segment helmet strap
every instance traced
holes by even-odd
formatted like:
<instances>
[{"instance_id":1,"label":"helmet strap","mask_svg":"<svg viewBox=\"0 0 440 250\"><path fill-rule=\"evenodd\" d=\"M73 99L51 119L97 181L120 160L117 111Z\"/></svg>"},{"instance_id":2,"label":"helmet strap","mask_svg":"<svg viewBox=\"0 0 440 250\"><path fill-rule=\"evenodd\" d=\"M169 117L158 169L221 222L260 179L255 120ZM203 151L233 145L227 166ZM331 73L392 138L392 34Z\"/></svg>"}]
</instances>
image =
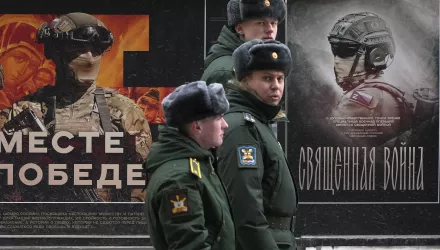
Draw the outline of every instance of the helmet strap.
<instances>
[{"instance_id":1,"label":"helmet strap","mask_svg":"<svg viewBox=\"0 0 440 250\"><path fill-rule=\"evenodd\" d=\"M356 54L356 56L352 65L351 69L347 78L350 80L352 80L352 76L353 76L355 70L360 58L364 53L365 55L365 45L361 44Z\"/></svg>"}]
</instances>

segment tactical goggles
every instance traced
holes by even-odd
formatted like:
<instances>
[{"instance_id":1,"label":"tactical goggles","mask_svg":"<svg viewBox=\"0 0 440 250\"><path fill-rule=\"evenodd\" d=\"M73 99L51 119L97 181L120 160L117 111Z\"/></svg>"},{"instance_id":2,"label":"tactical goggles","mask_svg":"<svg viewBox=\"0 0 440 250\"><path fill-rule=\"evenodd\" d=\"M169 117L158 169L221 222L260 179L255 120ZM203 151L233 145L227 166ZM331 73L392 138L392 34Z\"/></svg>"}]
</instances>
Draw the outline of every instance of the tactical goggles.
<instances>
[{"instance_id":1,"label":"tactical goggles","mask_svg":"<svg viewBox=\"0 0 440 250\"><path fill-rule=\"evenodd\" d=\"M69 42L78 43L89 44L93 47L100 51L104 52L106 50L112 45L114 40L113 35L109 30L104 27L100 26L84 26L67 32L57 34L55 39L66 40Z\"/></svg>"},{"instance_id":2,"label":"tactical goggles","mask_svg":"<svg viewBox=\"0 0 440 250\"><path fill-rule=\"evenodd\" d=\"M74 41L83 42L89 42L94 43L98 42L101 43L112 44L113 40L113 36L111 32L107 29L105 27L99 26L85 26L69 31L67 35L68 35L70 40Z\"/></svg>"},{"instance_id":3,"label":"tactical goggles","mask_svg":"<svg viewBox=\"0 0 440 250\"><path fill-rule=\"evenodd\" d=\"M346 58L355 56L359 49L360 45L358 44L347 44L340 43L336 44L331 44L331 49L334 56L337 56L341 58Z\"/></svg>"},{"instance_id":4,"label":"tactical goggles","mask_svg":"<svg viewBox=\"0 0 440 250\"><path fill-rule=\"evenodd\" d=\"M329 36L328 39L331 46L331 49L334 56L337 56L341 58L346 58L355 56L359 49L361 44L347 39L342 39L337 37L331 36Z\"/></svg>"}]
</instances>

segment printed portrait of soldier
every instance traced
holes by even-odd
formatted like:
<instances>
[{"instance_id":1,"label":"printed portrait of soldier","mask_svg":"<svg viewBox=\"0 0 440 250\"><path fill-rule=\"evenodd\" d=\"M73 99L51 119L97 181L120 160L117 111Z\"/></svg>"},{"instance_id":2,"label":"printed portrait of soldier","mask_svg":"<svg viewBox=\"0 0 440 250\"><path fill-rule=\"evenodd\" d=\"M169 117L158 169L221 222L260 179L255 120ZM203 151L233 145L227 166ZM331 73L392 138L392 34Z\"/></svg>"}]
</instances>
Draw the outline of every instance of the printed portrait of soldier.
<instances>
[{"instance_id":1,"label":"printed portrait of soldier","mask_svg":"<svg viewBox=\"0 0 440 250\"><path fill-rule=\"evenodd\" d=\"M407 4L396 1L385 2L373 0L374 6L368 1L348 1L336 0L332 2L316 0L307 1L299 0L288 5L288 45L292 52L294 70L288 80L294 82L287 92L289 109L288 140L295 142L291 150L305 146L340 146L344 145L363 146L378 146L395 139L405 132L414 128L414 118L422 114L415 108L421 103L415 93L417 89L438 89L438 16L433 12L426 11L437 6L428 2L416 4L419 10L425 10L424 15L420 11L405 9ZM418 93L434 93L427 90Z\"/></svg>"},{"instance_id":2,"label":"printed portrait of soldier","mask_svg":"<svg viewBox=\"0 0 440 250\"><path fill-rule=\"evenodd\" d=\"M330 116L330 122L337 126L343 132L342 136L347 136L353 144L373 146L382 144L407 130L411 125L413 105L406 100L404 92L395 86L392 82L385 80L384 75L387 68L391 66L396 53L396 47L390 26L379 16L370 12L358 12L346 15L338 20L330 31L328 38L334 59L334 71L337 84L344 92L338 103L332 110Z\"/></svg>"},{"instance_id":3,"label":"printed portrait of soldier","mask_svg":"<svg viewBox=\"0 0 440 250\"><path fill-rule=\"evenodd\" d=\"M150 129L144 114L134 101L113 89L101 87L97 80L100 71L102 59L111 48L115 41L113 33L100 19L87 13L73 12L56 17L50 22L42 22L39 27L35 41L39 46L44 46L44 55L39 54L23 45L23 41L8 47L0 57L0 61L5 71L5 90L14 84L15 89L23 92L18 95L16 90L13 98L20 98L0 111L0 129L10 136L16 132L42 131L52 136L60 132L68 132L75 137L70 140L82 146L77 140L82 132L94 132L100 135L111 132L120 132L134 139L129 142L121 142L126 150L125 154L111 156L100 151L105 147L94 147L91 157L83 156L84 149L79 146L68 155L59 154L48 144L48 153L41 159L46 159L45 163L75 164L93 161L94 168L89 178L98 179L105 169L98 167L105 162L117 163L121 162L140 163L146 158L152 143ZM8 201L76 201L99 202L129 201L140 202L146 198L142 188L119 188L95 185L84 187L70 183L63 185L48 185L42 187L45 183L31 187L17 188L2 198ZM24 34L35 38L32 27ZM13 159L21 163L24 157L20 156ZM122 175L128 171L122 168L117 170ZM52 62L55 66L45 63L44 58ZM56 68L56 76L52 73ZM26 88L20 88L25 83ZM52 80L54 84L48 85ZM4 93L10 94L11 90ZM68 167L67 171L73 169Z\"/></svg>"},{"instance_id":4,"label":"printed portrait of soldier","mask_svg":"<svg viewBox=\"0 0 440 250\"><path fill-rule=\"evenodd\" d=\"M164 123L164 119L160 115L161 104L160 103L160 92L158 88L150 88L147 92L137 99L137 104L144 112L149 123L156 124L160 124Z\"/></svg>"}]
</instances>

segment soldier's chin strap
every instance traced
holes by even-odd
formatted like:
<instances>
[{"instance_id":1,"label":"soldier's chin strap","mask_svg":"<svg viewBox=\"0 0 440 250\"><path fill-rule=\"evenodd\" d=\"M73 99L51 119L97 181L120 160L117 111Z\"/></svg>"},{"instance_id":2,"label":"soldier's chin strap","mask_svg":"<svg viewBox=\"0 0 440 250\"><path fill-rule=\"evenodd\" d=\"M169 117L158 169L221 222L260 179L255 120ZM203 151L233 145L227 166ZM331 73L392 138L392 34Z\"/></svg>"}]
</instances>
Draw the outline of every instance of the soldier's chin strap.
<instances>
[{"instance_id":1,"label":"soldier's chin strap","mask_svg":"<svg viewBox=\"0 0 440 250\"><path fill-rule=\"evenodd\" d=\"M110 114L109 108L105 99L105 94L104 90L100 87L97 86L94 92L95 96L95 101L98 108L100 118L102 127L103 127L104 132L112 132L112 128Z\"/></svg>"},{"instance_id":2,"label":"soldier's chin strap","mask_svg":"<svg viewBox=\"0 0 440 250\"><path fill-rule=\"evenodd\" d=\"M354 80L353 75L358 64L360 58L364 53L365 55L365 46L361 44L357 52L356 51L356 56L354 60L348 76L344 77L343 83L341 86L345 92L346 91L353 89L357 85L355 82L355 78Z\"/></svg>"},{"instance_id":3,"label":"soldier's chin strap","mask_svg":"<svg viewBox=\"0 0 440 250\"><path fill-rule=\"evenodd\" d=\"M348 76L347 75L347 79L351 82L354 80L353 77L353 73L354 75L355 70L360 58L364 53L365 55L365 46L361 44L357 52L356 51L356 56L353 63Z\"/></svg>"}]
</instances>

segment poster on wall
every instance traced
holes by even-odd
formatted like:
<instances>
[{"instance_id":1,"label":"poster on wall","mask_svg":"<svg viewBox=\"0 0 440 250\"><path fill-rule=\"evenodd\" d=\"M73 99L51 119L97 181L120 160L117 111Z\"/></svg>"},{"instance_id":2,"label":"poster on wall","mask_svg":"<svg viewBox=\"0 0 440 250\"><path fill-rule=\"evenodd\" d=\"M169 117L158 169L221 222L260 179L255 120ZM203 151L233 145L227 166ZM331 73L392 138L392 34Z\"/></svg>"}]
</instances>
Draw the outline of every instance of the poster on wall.
<instances>
[{"instance_id":1,"label":"poster on wall","mask_svg":"<svg viewBox=\"0 0 440 250\"><path fill-rule=\"evenodd\" d=\"M47 55L44 50L47 44L36 43L37 32L41 24L50 23L58 17L53 15L23 14L2 14L0 18L0 61L4 75L4 86L0 93L0 107L4 121L2 121L1 178L1 195L0 199L2 212L0 227L4 235L17 234L75 234L79 231L88 234L102 234L104 229L110 225L116 228L115 234L145 233L145 220L139 205L144 199L142 185L141 158L128 158L136 150L134 145L123 146L127 153L108 156L111 152L103 147L101 143L109 143L98 138L88 152L81 145L84 141L74 137L68 144L60 140L57 149L51 141L44 152L31 145L37 141L42 141L42 137L31 137L33 132L44 132L33 127L35 117L24 114L30 109L34 115L40 111L47 117L44 107L40 109L30 106L40 102L29 101L29 109L23 108L21 113L10 107L21 106L21 101L42 91L48 89L47 85L61 85L63 80L68 79ZM112 89L132 100L133 106L137 103L146 117L153 107L158 108L154 115L148 115L152 122L160 123L160 107L153 101L158 101L164 89L158 89L153 93L149 88L123 87L123 51L149 51L149 15L94 15L117 39L110 49L103 54L96 83L100 87ZM52 138L61 132L66 131L76 136L75 125L85 127L79 131L87 131L87 126L79 121L87 116L79 114L80 102L87 99L81 97L72 105L68 106L72 111L68 126L56 124L59 128L52 134L45 131L48 138ZM120 181L129 174L141 176L130 181ZM67 153L61 153L67 144L75 149ZM131 29L120 26L120 23L130 24ZM88 91L76 91L84 96L88 96ZM130 187L130 182L137 183L137 188ZM122 162L135 163L131 168ZM27 134L20 129L29 129ZM112 163L117 165L105 165Z\"/></svg>"},{"instance_id":2,"label":"poster on wall","mask_svg":"<svg viewBox=\"0 0 440 250\"><path fill-rule=\"evenodd\" d=\"M299 221L296 234L300 236L359 235L434 235L439 233L437 229L439 205L439 167L438 163L439 137L438 121L439 63L439 1L406 1L322 0L304 1L288 1L287 41L294 61L292 74L289 78L287 103L288 117L286 150L298 185L300 201Z\"/></svg>"},{"instance_id":3,"label":"poster on wall","mask_svg":"<svg viewBox=\"0 0 440 250\"><path fill-rule=\"evenodd\" d=\"M55 80L55 64L44 56L44 46L35 42L37 30L42 23L52 21L56 15L32 15L2 14L0 18L0 32L2 36L0 54L0 63L5 73L4 87L0 92L0 109L9 107L15 102L27 95L33 93L38 89L49 84L54 86ZM145 87L124 87L123 78L123 58L124 52L133 51L149 51L149 15L94 15L105 24L117 39L114 45L103 57L97 82L99 86L116 89L122 94L136 102L144 111L149 123L162 125L164 120L160 102L166 95L172 91L173 87L156 87L152 89ZM130 28L122 27L120 23L126 23Z\"/></svg>"},{"instance_id":4,"label":"poster on wall","mask_svg":"<svg viewBox=\"0 0 440 250\"><path fill-rule=\"evenodd\" d=\"M10 6L0 16L0 59L2 84L0 90L0 171L0 238L7 238L3 244L14 246L57 245L61 246L84 245L149 245L149 239L145 218L143 213L146 177L141 164L147 155L149 146L157 137L157 127L165 123L161 101L179 85L193 80L202 73L203 61L193 62L198 58L203 58L203 43L176 39L180 36L203 37L203 13L194 16L194 20L181 25L195 28L183 34L180 29L170 33L164 20L178 20L182 8L204 9L199 0L193 5L185 6L148 3L148 9L140 10L137 2L130 6L137 11L132 11L114 6L98 13L94 10L84 14L102 22L102 28L88 27L77 32L61 29L69 25L57 20L66 14L43 14L48 13L72 13L64 10L33 10L35 14L8 14L20 13ZM64 65L73 71L63 70L61 56L84 55L82 47L70 44L56 47L61 53L49 54L50 43L38 43L39 27L46 22L50 28L56 27L67 34L60 38L92 45L90 52L92 60L72 60ZM73 72L84 83L89 83L87 77L97 75L92 84L103 90L108 109L103 111L99 92L84 85L72 85L66 72ZM109 116L112 122L106 124L100 120ZM168 8L169 12L164 15L160 10ZM102 45L114 40L110 47ZM194 57L181 56L194 53Z\"/></svg>"}]
</instances>

